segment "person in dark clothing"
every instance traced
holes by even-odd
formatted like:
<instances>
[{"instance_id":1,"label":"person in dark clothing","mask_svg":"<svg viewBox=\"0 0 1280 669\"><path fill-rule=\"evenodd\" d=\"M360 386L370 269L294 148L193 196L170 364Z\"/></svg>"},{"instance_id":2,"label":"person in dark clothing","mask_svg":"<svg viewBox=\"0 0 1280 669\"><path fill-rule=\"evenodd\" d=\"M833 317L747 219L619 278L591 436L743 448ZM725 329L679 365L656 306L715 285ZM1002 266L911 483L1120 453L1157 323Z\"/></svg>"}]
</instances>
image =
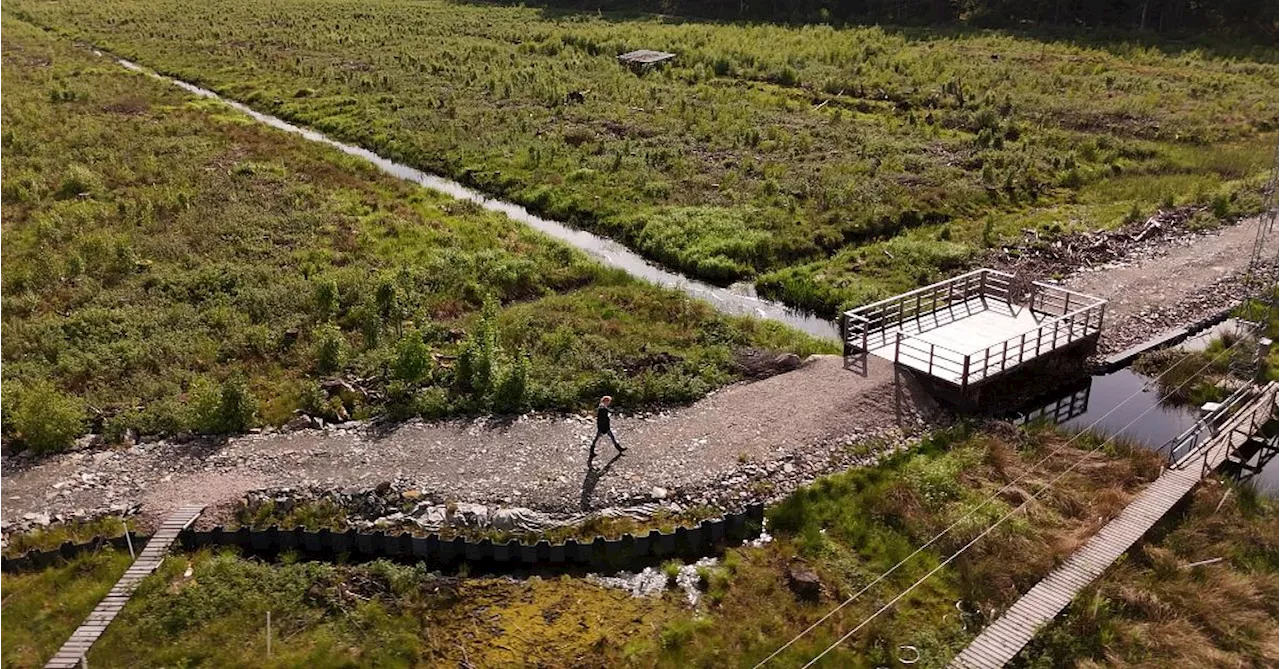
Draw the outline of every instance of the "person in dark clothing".
<instances>
[{"instance_id":1,"label":"person in dark clothing","mask_svg":"<svg viewBox=\"0 0 1280 669\"><path fill-rule=\"evenodd\" d=\"M610 407L612 400L611 396L605 396L601 398L596 410L597 433L591 444L590 451L590 457L594 457L596 444L602 435L607 435L620 455L627 449L620 445L611 430Z\"/></svg>"}]
</instances>

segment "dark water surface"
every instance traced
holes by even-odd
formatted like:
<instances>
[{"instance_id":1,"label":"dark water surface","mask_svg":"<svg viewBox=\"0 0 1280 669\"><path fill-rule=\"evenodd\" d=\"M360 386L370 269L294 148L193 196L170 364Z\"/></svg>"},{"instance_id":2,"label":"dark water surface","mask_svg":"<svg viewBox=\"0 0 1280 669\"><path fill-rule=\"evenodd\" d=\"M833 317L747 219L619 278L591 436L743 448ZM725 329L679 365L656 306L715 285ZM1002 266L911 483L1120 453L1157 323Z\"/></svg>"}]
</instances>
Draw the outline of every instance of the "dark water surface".
<instances>
[{"instance_id":1,"label":"dark water surface","mask_svg":"<svg viewBox=\"0 0 1280 669\"><path fill-rule=\"evenodd\" d=\"M551 220L536 216L520 205L488 197L457 182L384 158L369 150L334 140L321 133L294 125L276 117L256 111L245 105L222 97L214 92L174 78L164 76L124 59L116 60L127 69L163 80L198 96L218 100L264 124L337 149L347 154L364 159L388 174L458 199L471 201L488 210L500 213L581 250L603 264L621 269L633 276L660 286L678 289L695 298L705 300L724 313L752 316L777 321L817 337L832 340L840 339L836 323L758 296L750 283L723 287L695 280L659 267L615 241Z\"/></svg>"},{"instance_id":2,"label":"dark water surface","mask_svg":"<svg viewBox=\"0 0 1280 669\"><path fill-rule=\"evenodd\" d=\"M1153 449L1159 449L1196 423L1200 414L1196 408L1161 405L1159 391L1149 378L1126 368L1091 377L1085 383L1070 387L1058 396L1038 401L1023 410L1024 414L1043 413L1047 418L1057 414L1056 422L1067 430L1083 430L1091 427L1096 432L1110 436L1118 436ZM1275 498L1280 490L1280 459L1273 458L1263 464L1262 470L1257 474L1243 478L1249 485L1262 494Z\"/></svg>"}]
</instances>

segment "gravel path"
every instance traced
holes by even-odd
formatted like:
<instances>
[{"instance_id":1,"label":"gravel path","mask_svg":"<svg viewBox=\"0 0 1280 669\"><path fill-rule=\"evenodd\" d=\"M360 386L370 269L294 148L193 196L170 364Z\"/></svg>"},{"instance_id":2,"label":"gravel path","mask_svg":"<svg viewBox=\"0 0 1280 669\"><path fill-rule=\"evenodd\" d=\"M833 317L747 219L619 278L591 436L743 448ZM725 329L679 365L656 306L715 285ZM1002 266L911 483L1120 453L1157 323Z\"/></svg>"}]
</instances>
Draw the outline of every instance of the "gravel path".
<instances>
[{"instance_id":1,"label":"gravel path","mask_svg":"<svg viewBox=\"0 0 1280 669\"><path fill-rule=\"evenodd\" d=\"M30 464L9 458L4 464L2 517L9 526L24 525L23 515L41 512L67 518L140 504L144 516L155 517L182 503L221 504L236 501L248 491L270 486L346 488L393 481L444 501L508 504L555 511L574 511L666 497L697 503L727 503L756 494L749 484L769 476L810 478L850 452L848 445L877 436L896 436L921 424L918 406L932 412L932 405L916 391L899 391L891 364L872 358L862 373L848 369L839 356L814 356L795 371L722 389L688 407L653 415L615 418L615 432L628 451L616 459L611 444L601 443L590 470L587 461L589 440L594 436L593 416L526 416L504 424L490 421L408 422L380 435L367 426L251 435L220 442L138 444L126 450L68 453Z\"/></svg>"},{"instance_id":2,"label":"gravel path","mask_svg":"<svg viewBox=\"0 0 1280 669\"><path fill-rule=\"evenodd\" d=\"M1170 329L1196 322L1219 313L1239 303L1249 292L1244 280L1257 229L1257 219L1248 219L1213 234L1176 240L1149 255L1076 272L1065 283L1071 289L1108 299L1103 337L1100 345L1101 353L1114 353L1147 340ZM1273 231L1263 251L1267 271L1260 284L1275 283L1278 239Z\"/></svg>"}]
</instances>

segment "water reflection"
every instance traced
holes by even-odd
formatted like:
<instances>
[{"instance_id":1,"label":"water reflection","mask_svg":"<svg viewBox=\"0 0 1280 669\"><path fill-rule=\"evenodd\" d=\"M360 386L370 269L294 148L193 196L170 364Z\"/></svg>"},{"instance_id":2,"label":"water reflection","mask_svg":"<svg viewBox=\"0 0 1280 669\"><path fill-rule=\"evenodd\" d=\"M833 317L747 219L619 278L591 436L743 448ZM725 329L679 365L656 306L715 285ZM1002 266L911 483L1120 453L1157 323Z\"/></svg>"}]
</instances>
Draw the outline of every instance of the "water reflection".
<instances>
[{"instance_id":1,"label":"water reflection","mask_svg":"<svg viewBox=\"0 0 1280 669\"><path fill-rule=\"evenodd\" d=\"M1194 408L1161 404L1159 389L1146 377L1127 368L1088 378L1053 395L1033 402L1016 412L1015 419L1019 422L1046 420L1069 430L1093 429L1096 433L1120 437L1157 450L1198 422L1199 412ZM1235 468L1240 478L1265 495L1275 498L1280 490L1280 462L1275 459L1275 448L1261 450L1245 459L1247 466Z\"/></svg>"},{"instance_id":2,"label":"water reflection","mask_svg":"<svg viewBox=\"0 0 1280 669\"><path fill-rule=\"evenodd\" d=\"M520 205L488 197L457 182L389 160L363 148L336 141L319 132L294 125L276 117L256 111L243 104L223 98L214 92L177 79L161 75L124 59L116 59L125 68L163 80L198 96L218 100L271 127L300 136L308 140L333 147L349 155L362 158L388 174L459 199L471 201L488 210L498 212L579 249L604 264L624 270L631 275L657 285L677 289L710 303L721 312L778 321L819 338L839 340L838 325L832 321L759 297L752 284L736 284L726 288L695 280L657 266L617 242L534 215Z\"/></svg>"}]
</instances>

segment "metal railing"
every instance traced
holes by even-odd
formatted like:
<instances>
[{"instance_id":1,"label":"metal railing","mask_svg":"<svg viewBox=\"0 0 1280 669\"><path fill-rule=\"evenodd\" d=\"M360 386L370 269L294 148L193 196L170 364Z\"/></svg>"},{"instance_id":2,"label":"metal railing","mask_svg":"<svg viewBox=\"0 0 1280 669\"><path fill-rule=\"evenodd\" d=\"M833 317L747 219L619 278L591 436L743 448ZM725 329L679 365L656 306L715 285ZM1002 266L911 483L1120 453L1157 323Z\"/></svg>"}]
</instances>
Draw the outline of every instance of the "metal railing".
<instances>
[{"instance_id":1,"label":"metal railing","mask_svg":"<svg viewBox=\"0 0 1280 669\"><path fill-rule=\"evenodd\" d=\"M1100 333L1106 301L1053 285L1037 282L1031 284L1026 304L1039 323L1038 327L977 351L966 353L933 343L917 335L988 309L989 298L1009 307L1015 318L1023 309L1014 291L1012 274L984 268L849 311L843 315L842 324L846 351L872 352L893 345L893 360L966 388L972 383L990 378L1036 357ZM956 305L961 305L970 313L960 312Z\"/></svg>"},{"instance_id":2,"label":"metal railing","mask_svg":"<svg viewBox=\"0 0 1280 669\"><path fill-rule=\"evenodd\" d=\"M1237 390L1216 408L1200 417L1196 423L1162 446L1157 450L1165 455L1169 464L1173 465L1210 438L1216 436L1224 418L1234 412L1243 403L1252 397L1253 387L1246 385Z\"/></svg>"},{"instance_id":3,"label":"metal railing","mask_svg":"<svg viewBox=\"0 0 1280 669\"><path fill-rule=\"evenodd\" d=\"M1212 468L1211 457L1221 452L1224 458L1259 432L1263 424L1270 420L1276 409L1276 383L1272 382L1262 387L1252 384L1243 386L1202 417L1192 426L1160 448L1159 452L1165 454L1170 468L1183 469L1194 462L1201 462L1202 475ZM1225 444L1213 442L1219 437L1225 437Z\"/></svg>"},{"instance_id":4,"label":"metal railing","mask_svg":"<svg viewBox=\"0 0 1280 669\"><path fill-rule=\"evenodd\" d=\"M1101 333L1106 301L1036 281L1031 290L1029 307L1034 314L1047 315L1035 330L1028 331L969 354L969 376L965 379L966 383L984 380L1047 353Z\"/></svg>"}]
</instances>

